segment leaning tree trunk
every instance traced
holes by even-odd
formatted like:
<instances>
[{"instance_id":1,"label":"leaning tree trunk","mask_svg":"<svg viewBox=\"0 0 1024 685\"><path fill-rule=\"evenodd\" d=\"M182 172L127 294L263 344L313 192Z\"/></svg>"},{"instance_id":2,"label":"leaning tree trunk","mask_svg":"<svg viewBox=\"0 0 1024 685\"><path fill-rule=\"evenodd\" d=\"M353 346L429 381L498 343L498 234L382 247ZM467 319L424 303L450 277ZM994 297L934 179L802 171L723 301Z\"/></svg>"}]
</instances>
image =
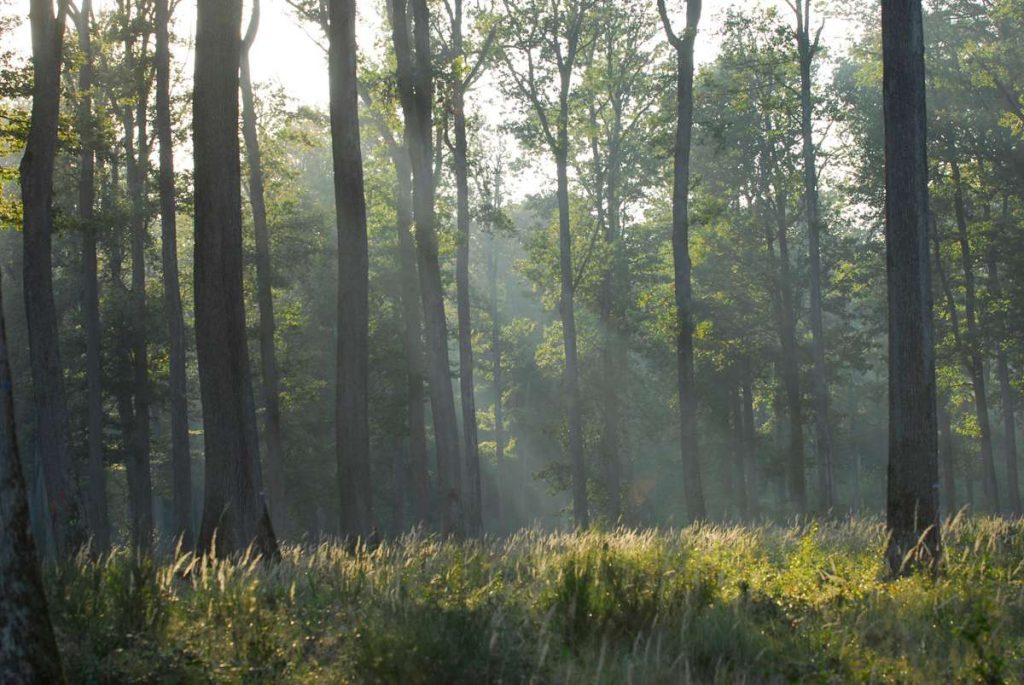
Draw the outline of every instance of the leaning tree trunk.
<instances>
[{"instance_id":1,"label":"leaning tree trunk","mask_svg":"<svg viewBox=\"0 0 1024 685\"><path fill-rule=\"evenodd\" d=\"M970 245L963 186L955 149L951 153L951 167L954 185L954 205L961 255L961 264L964 276L965 296L966 347L965 356L974 396L976 413L981 435L981 458L983 490L986 502L992 513L998 514L1000 510L991 426L989 414L985 365L980 348L981 341L977 317L977 300L972 251Z\"/></svg>"},{"instance_id":2,"label":"leaning tree trunk","mask_svg":"<svg viewBox=\"0 0 1024 685\"><path fill-rule=\"evenodd\" d=\"M79 97L78 126L81 143L79 158L78 210L83 236L82 265L82 303L86 343L86 382L88 429L88 493L86 508L93 549L101 554L111 546L106 491L106 469L103 445L103 425L104 419L102 385L101 335L97 251L97 227L94 220L96 194L95 169L96 125L93 119L91 91L94 77L94 57L91 38L91 0L83 0L78 16L79 47L83 56L78 79Z\"/></svg>"},{"instance_id":3,"label":"leaning tree trunk","mask_svg":"<svg viewBox=\"0 0 1024 685\"><path fill-rule=\"evenodd\" d=\"M268 492L268 503L275 530L282 531L287 519L287 505L285 500L283 450L278 367L275 346L275 320L272 291L272 271L261 152L258 139L254 99L249 64L249 53L259 25L260 9L259 0L254 0L250 24L243 40L240 58L240 77L242 112L242 126L249 172L249 195L253 219L256 263L257 296L259 311L259 338L262 384L265 405L264 432L269 481Z\"/></svg>"},{"instance_id":4,"label":"leaning tree trunk","mask_svg":"<svg viewBox=\"0 0 1024 685\"><path fill-rule=\"evenodd\" d=\"M479 536L482 532L482 504L478 428L476 415L472 339L472 323L469 276L470 246L470 222L468 168L468 148L465 111L465 86L462 75L457 69L453 79L453 122L455 135L454 164L456 179L458 245L456 259L456 273L460 386L463 428L463 445L466 468L466 515L468 532ZM452 48L455 54L462 55L461 0L455 0L456 18L452 25Z\"/></svg>"},{"instance_id":5,"label":"leaning tree trunk","mask_svg":"<svg viewBox=\"0 0 1024 685\"><path fill-rule=\"evenodd\" d=\"M336 426L338 468L341 496L341 534L350 539L368 539L374 527L373 519L368 412L368 363L369 291L367 225L359 125L357 76L356 19L355 0L329 0L329 58L330 110L335 202L338 233L338 324Z\"/></svg>"},{"instance_id":6,"label":"leaning tree trunk","mask_svg":"<svg viewBox=\"0 0 1024 685\"><path fill-rule=\"evenodd\" d=\"M195 267L196 342L203 407L206 466L204 509L199 542L200 550L225 555L239 552L251 545L261 554L275 557L279 552L263 494L253 396L247 347L242 282L242 236L238 112L241 0L198 0L193 103L193 138L195 177Z\"/></svg>"},{"instance_id":7,"label":"leaning tree trunk","mask_svg":"<svg viewBox=\"0 0 1024 685\"><path fill-rule=\"evenodd\" d=\"M886 240L889 317L889 453L886 524L889 537L884 556L890 575L901 576L918 566L934 567L941 555L938 496L934 484L938 481L935 365L929 251L927 148L923 22L921 0L882 0L883 98L885 132Z\"/></svg>"},{"instance_id":8,"label":"leaning tree trunk","mask_svg":"<svg viewBox=\"0 0 1024 685\"><path fill-rule=\"evenodd\" d=\"M169 0L155 0L156 124L159 147L159 184L161 231L161 258L165 308L169 331L169 399L171 419L171 450L172 498L174 517L173 535L180 540L184 549L191 549L194 544L192 517L192 493L187 396L186 337L180 288L177 249L176 203L174 179L173 144L170 108Z\"/></svg>"},{"instance_id":9,"label":"leaning tree trunk","mask_svg":"<svg viewBox=\"0 0 1024 685\"><path fill-rule=\"evenodd\" d=\"M19 683L64 683L60 658L49 617L45 593L35 543L32 536L29 510L16 436L12 382L1 288L0 284L0 531L0 589L0 673L4 682Z\"/></svg>"},{"instance_id":10,"label":"leaning tree trunk","mask_svg":"<svg viewBox=\"0 0 1024 685\"><path fill-rule=\"evenodd\" d=\"M693 97L694 47L702 6L701 0L687 0L686 27L682 36L678 37L671 32L663 0L659 0L659 10L677 56L676 93L677 101L674 164L672 239L676 320L676 347L681 435L681 444L685 500L688 517L692 522L706 518L706 511L700 469L697 405L694 369L694 321L689 231L690 162L693 124Z\"/></svg>"},{"instance_id":11,"label":"leaning tree trunk","mask_svg":"<svg viewBox=\"0 0 1024 685\"><path fill-rule=\"evenodd\" d=\"M409 151L413 175L413 197L418 274L424 314L430 399L432 408L437 455L440 521L443 533L461 534L464 530L464 514L461 501L461 476L458 432L449 364L447 326L435 223L432 127L433 87L429 27L429 11L426 0L413 0L415 56L410 45L407 0L392 0L393 37L398 71L398 83L405 124L405 141Z\"/></svg>"},{"instance_id":12,"label":"leaning tree trunk","mask_svg":"<svg viewBox=\"0 0 1024 685\"><path fill-rule=\"evenodd\" d=\"M808 235L810 289L809 315L812 337L813 378L815 413L815 443L819 480L819 512L826 515L835 505L832 434L829 419L829 393L826 374L823 316L823 272L821 261L820 238L823 226L820 215L817 182L816 152L813 139L812 63L819 44L816 38L812 45L809 33L809 4L804 4L802 10L798 12L798 46L801 80L800 96L801 106L801 128L803 148L805 209Z\"/></svg>"}]
</instances>

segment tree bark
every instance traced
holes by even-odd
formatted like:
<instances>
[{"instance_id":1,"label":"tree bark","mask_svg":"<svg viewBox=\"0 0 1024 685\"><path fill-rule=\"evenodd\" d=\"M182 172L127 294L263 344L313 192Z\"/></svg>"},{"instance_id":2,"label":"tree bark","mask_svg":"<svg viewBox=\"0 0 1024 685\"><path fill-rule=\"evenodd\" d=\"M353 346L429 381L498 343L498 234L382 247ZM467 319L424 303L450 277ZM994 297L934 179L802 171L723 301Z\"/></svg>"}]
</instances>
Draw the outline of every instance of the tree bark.
<instances>
[{"instance_id":1,"label":"tree bark","mask_svg":"<svg viewBox=\"0 0 1024 685\"><path fill-rule=\"evenodd\" d=\"M803 148L805 209L808 234L810 295L809 319L812 336L813 378L815 409L815 442L819 482L819 513L826 514L835 506L832 433L829 418L829 394L826 371L822 296L823 272L821 262L820 238L823 227L820 215L817 182L816 150L813 139L812 66L818 47L818 38L810 39L810 4L808 0L794 0L797 11L797 37L800 72L801 129Z\"/></svg>"},{"instance_id":2,"label":"tree bark","mask_svg":"<svg viewBox=\"0 0 1024 685\"><path fill-rule=\"evenodd\" d=\"M94 218L96 196L95 173L96 124L93 118L92 103L92 92L94 76L94 56L91 37L92 0L83 0L77 16L78 42L83 58L78 77L79 100L78 123L81 146L79 157L78 212L83 234L82 271L82 303L86 343L86 383L88 432L88 493L86 509L94 552L101 554L107 551L110 545L110 531L107 507L105 458L103 446L103 426L104 420L102 386L101 335L97 251L97 228Z\"/></svg>"},{"instance_id":3,"label":"tree bark","mask_svg":"<svg viewBox=\"0 0 1024 685\"><path fill-rule=\"evenodd\" d=\"M750 474L748 478L747 501L747 517L756 514L756 504L758 496L761 471L754 466L752 462L755 454L756 429L754 415L753 386L753 374L750 357L746 355L741 359L741 369L742 379L741 383L742 405L743 440L744 460L748 467L746 471Z\"/></svg>"},{"instance_id":4,"label":"tree bark","mask_svg":"<svg viewBox=\"0 0 1024 685\"><path fill-rule=\"evenodd\" d=\"M933 568L941 556L938 497L936 390L929 247L927 149L923 20L920 0L882 0L883 98L885 132L886 241L889 318L889 454L886 519L889 537L884 556L890 576L902 576L918 566Z\"/></svg>"},{"instance_id":5,"label":"tree bark","mask_svg":"<svg viewBox=\"0 0 1024 685\"><path fill-rule=\"evenodd\" d=\"M410 45L407 0L392 0L393 37L398 68L398 83L405 124L405 141L409 151L413 176L413 198L419 281L424 314L429 383L437 456L441 529L446 534L462 534L466 525L461 499L462 490L458 432L449 364L447 326L435 223L432 124L433 91L429 15L426 0L412 0L415 54Z\"/></svg>"},{"instance_id":6,"label":"tree bark","mask_svg":"<svg viewBox=\"0 0 1024 685\"><path fill-rule=\"evenodd\" d=\"M133 407L127 464L132 547L146 553L152 550L153 522L152 489L150 470L150 451L148 355L145 323L146 311L145 282L145 244L147 235L146 178L148 167L148 147L146 117L148 106L149 85L144 64L148 34L144 34L139 56L135 56L135 35L125 32L125 64L137 79L134 112L127 105L123 110L126 177L130 199L130 246L132 262L128 330L132 376Z\"/></svg>"},{"instance_id":7,"label":"tree bark","mask_svg":"<svg viewBox=\"0 0 1024 685\"><path fill-rule=\"evenodd\" d=\"M0 669L4 682L19 683L64 683L58 650L50 621L35 542L32 536L30 516L16 435L11 372L2 297L2 284L0 284L0 530L0 588Z\"/></svg>"},{"instance_id":8,"label":"tree bark","mask_svg":"<svg viewBox=\"0 0 1024 685\"><path fill-rule=\"evenodd\" d=\"M329 0L329 59L330 109L335 199L338 233L338 326L336 424L337 452L341 499L341 534L350 539L368 539L374 529L368 410L369 316L369 286L367 228L359 123L357 79L356 17L355 0Z\"/></svg>"},{"instance_id":9,"label":"tree bark","mask_svg":"<svg viewBox=\"0 0 1024 685\"><path fill-rule=\"evenodd\" d=\"M988 400L984 360L981 354L977 315L977 300L973 258L969 238L967 215L960 169L953 148L950 163L954 185L954 206L957 223L965 290L965 319L966 325L965 356L974 396L976 412L981 434L981 457L983 490L986 502L992 513L998 514L1000 510Z\"/></svg>"},{"instance_id":10,"label":"tree bark","mask_svg":"<svg viewBox=\"0 0 1024 685\"><path fill-rule=\"evenodd\" d=\"M54 161L56 151L59 110L61 54L66 3L62 1L56 18L51 0L31 0L30 9L32 42L33 84L31 121L26 148L19 167L23 206L23 281L36 422L37 450L43 467L51 524L58 554L69 558L86 540L85 524L78 479L78 469L71 453L69 418L59 343L57 314L54 301L51 246L53 225L52 200Z\"/></svg>"},{"instance_id":11,"label":"tree bark","mask_svg":"<svg viewBox=\"0 0 1024 685\"><path fill-rule=\"evenodd\" d=\"M943 498L947 514L954 514L957 510L955 479L955 456L951 417L946 402L940 400L938 404L939 458L941 467L943 490Z\"/></svg>"},{"instance_id":12,"label":"tree bark","mask_svg":"<svg viewBox=\"0 0 1024 685\"><path fill-rule=\"evenodd\" d=\"M496 236L491 236L491 254L489 260L489 276L491 315L491 342L493 383L495 458L498 474L495 490L495 503L496 517L501 525L506 526L508 514L504 499L505 472L507 467L505 460L505 434L503 400L503 391L502 341L499 297L498 262ZM495 203L495 211L501 210L500 171L496 174Z\"/></svg>"},{"instance_id":13,"label":"tree bark","mask_svg":"<svg viewBox=\"0 0 1024 685\"><path fill-rule=\"evenodd\" d=\"M462 411L464 460L466 465L466 520L468 532L473 535L482 534L482 498L478 430L475 401L469 266L470 258L470 227L468 153L465 108L466 83L460 69L454 69L452 103L455 140L453 158L456 179L457 213L457 237L456 274L461 407ZM465 61L462 33L463 0L453 0L452 41L451 49L455 55Z\"/></svg>"},{"instance_id":14,"label":"tree bark","mask_svg":"<svg viewBox=\"0 0 1024 685\"><path fill-rule=\"evenodd\" d=\"M743 383L729 392L729 401L732 424L732 433L733 473L735 474L732 491L736 501L740 521L747 520L749 513L747 475L747 453L746 436Z\"/></svg>"},{"instance_id":15,"label":"tree bark","mask_svg":"<svg viewBox=\"0 0 1024 685\"><path fill-rule=\"evenodd\" d=\"M1000 321L1000 339L996 342L997 370L1001 396L1004 437L1003 443L1006 466L1006 489L1009 501L1010 513L1019 516L1022 512L1018 467L1018 456L1016 434L1016 401L1015 392L1011 384L1008 358L1003 339L1007 332L1004 321ZM999 277L996 253L990 250L988 260L989 284L990 294L995 301L1003 300L1003 293Z\"/></svg>"},{"instance_id":16,"label":"tree bark","mask_svg":"<svg viewBox=\"0 0 1024 685\"><path fill-rule=\"evenodd\" d=\"M259 0L254 0L250 24L243 39L240 60L240 78L242 113L242 127L249 172L249 196L253 217L257 280L257 296L259 311L259 340L264 408L264 437L269 480L268 490L268 504L272 520L278 533L284 529L288 516L284 482L284 456L281 423L279 377L275 346L276 326L272 290L273 275L271 261L261 152L258 139L254 99L249 64L249 53L259 25Z\"/></svg>"},{"instance_id":17,"label":"tree bark","mask_svg":"<svg viewBox=\"0 0 1024 685\"><path fill-rule=\"evenodd\" d=\"M701 0L687 0L686 24L682 37L677 37L671 30L663 0L658 0L658 5L666 31L676 52L677 61L676 86L677 110L674 157L674 165L672 238L677 336L676 347L684 490L688 519L693 522L705 519L706 513L700 468L696 391L694 373L694 320L689 243L689 215L690 161L693 121L694 45L702 7Z\"/></svg>"},{"instance_id":18,"label":"tree bark","mask_svg":"<svg viewBox=\"0 0 1024 685\"><path fill-rule=\"evenodd\" d=\"M252 545L256 552L275 558L279 552L262 491L254 402L247 347L242 284L242 238L238 112L241 0L198 0L195 48L195 84L193 96L193 143L195 162L195 266L196 342L203 407L206 466L204 509L198 548L224 556L237 553Z\"/></svg>"},{"instance_id":19,"label":"tree bark","mask_svg":"<svg viewBox=\"0 0 1024 685\"><path fill-rule=\"evenodd\" d=\"M169 338L169 396L171 419L171 447L172 499L174 515L173 535L180 540L184 549L191 549L194 545L192 509L191 454L190 448L187 397L186 334L180 288L177 248L176 201L174 175L173 146L170 107L170 66L169 33L170 13L169 0L155 0L156 124L159 147L159 187L161 230L161 258L165 305Z\"/></svg>"}]
</instances>

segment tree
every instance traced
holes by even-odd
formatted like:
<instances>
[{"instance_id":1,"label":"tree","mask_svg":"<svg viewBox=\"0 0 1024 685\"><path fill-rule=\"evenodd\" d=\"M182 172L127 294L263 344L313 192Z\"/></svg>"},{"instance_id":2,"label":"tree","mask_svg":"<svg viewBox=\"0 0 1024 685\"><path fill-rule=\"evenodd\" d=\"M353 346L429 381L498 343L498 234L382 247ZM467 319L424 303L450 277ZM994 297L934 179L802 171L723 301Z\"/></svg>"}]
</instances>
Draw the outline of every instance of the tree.
<instances>
[{"instance_id":1,"label":"tree","mask_svg":"<svg viewBox=\"0 0 1024 685\"><path fill-rule=\"evenodd\" d=\"M408 14L409 0L391 0L392 37L397 65L397 81L405 128L405 142L409 152L413 178L413 199L418 271L425 325L429 386L437 454L441 528L446 533L462 533L464 526L464 514L461 501L461 476L458 433L450 375L447 332L435 220L434 196L435 188L434 151L432 145L433 72L430 34L429 11L426 0L412 0L412 23ZM415 51L410 43L410 22L415 45Z\"/></svg>"},{"instance_id":2,"label":"tree","mask_svg":"<svg viewBox=\"0 0 1024 685\"><path fill-rule=\"evenodd\" d=\"M686 24L681 38L673 31L664 0L658 0L658 7L667 37L677 56L677 111L674 165L672 238L677 335L676 347L684 487L688 517L693 521L702 520L706 514L700 470L697 423L697 399L695 394L693 333L694 329L689 226L690 157L693 122L693 93L694 45L701 13L701 0L686 0Z\"/></svg>"},{"instance_id":3,"label":"tree","mask_svg":"<svg viewBox=\"0 0 1024 685\"><path fill-rule=\"evenodd\" d=\"M11 374L2 296L2 284L0 284L0 531L0 588L0 636L0 673L6 683L64 683L59 654L50 620L35 543L32 536L29 511L17 442Z\"/></svg>"},{"instance_id":4,"label":"tree","mask_svg":"<svg viewBox=\"0 0 1024 685\"><path fill-rule=\"evenodd\" d=\"M175 192L173 146L170 104L170 79L171 75L169 26L171 19L170 0L155 0L155 17L156 129L159 145L159 192L161 227L161 260L165 307L169 334L169 384L172 487L172 499L174 515L174 536L180 537L183 547L189 550L193 545L191 463L188 417L186 362L186 334L181 295L177 249L177 210Z\"/></svg>"},{"instance_id":5,"label":"tree","mask_svg":"<svg viewBox=\"0 0 1024 685\"><path fill-rule=\"evenodd\" d=\"M882 0L883 92L885 139L886 238L889 330L889 455L886 524L889 537L884 557L890 575L900 576L919 566L933 567L941 557L938 494L934 486L938 479L936 390L929 249L927 150L923 19L920 0Z\"/></svg>"},{"instance_id":6,"label":"tree","mask_svg":"<svg viewBox=\"0 0 1024 685\"><path fill-rule=\"evenodd\" d=\"M193 138L195 177L195 268L196 340L204 423L204 447L206 456L204 509L199 541L200 550L225 555L241 552L251 544L263 556L277 556L277 543L262 492L255 410L245 332L245 316L242 290L241 183L238 124L241 0L199 0L195 46L195 75L193 99Z\"/></svg>"},{"instance_id":7,"label":"tree","mask_svg":"<svg viewBox=\"0 0 1024 685\"><path fill-rule=\"evenodd\" d=\"M249 172L249 197L252 210L256 257L257 298L259 309L259 341L263 392L265 405L264 432L270 484L268 489L270 513L276 529L280 530L287 518L287 506L285 500L283 453L278 365L275 347L275 320L272 290L272 272L262 159L258 137L254 98L249 65L249 54L259 26L260 8L259 0L255 0L252 5L251 20L242 41L240 77L242 112L242 125Z\"/></svg>"},{"instance_id":8,"label":"tree","mask_svg":"<svg viewBox=\"0 0 1024 685\"><path fill-rule=\"evenodd\" d=\"M482 500L478 430L475 398L469 268L470 264L470 212L468 146L465 104L466 93L479 77L495 32L493 25L474 66L469 68L463 34L464 0L446 0L445 6L450 18L452 70L450 81L454 135L455 139L452 146L456 185L457 226L458 242L456 261L460 390L462 415L464 461L466 465L467 488L466 517L469 532L478 536L482 531Z\"/></svg>"},{"instance_id":9,"label":"tree","mask_svg":"<svg viewBox=\"0 0 1024 685\"><path fill-rule=\"evenodd\" d=\"M821 262L820 238L823 228L819 206L817 158L813 127L813 62L819 51L821 31L824 27L824 21L811 39L811 0L786 0L796 16L796 35L800 72L801 132L803 146L804 200L808 237L810 294L809 313L812 338L813 380L815 411L815 443L819 476L819 511L825 515L835 506L835 494L832 433L829 417L829 394L826 371L824 333L822 308L823 272Z\"/></svg>"},{"instance_id":10,"label":"tree","mask_svg":"<svg viewBox=\"0 0 1024 685\"><path fill-rule=\"evenodd\" d=\"M82 60L78 76L78 103L77 124L81 141L79 157L78 214L83 234L82 249L82 305L85 324L86 346L86 372L88 427L88 493L86 508L93 545L100 554L109 548L110 542L106 487L106 468L103 444L103 426L104 418L102 388L101 347L101 328L97 255L97 226L94 216L96 191L95 178L95 163L97 128L93 112L93 93L95 70L95 58L92 40L92 0L84 0L75 17Z\"/></svg>"},{"instance_id":11,"label":"tree","mask_svg":"<svg viewBox=\"0 0 1024 685\"><path fill-rule=\"evenodd\" d=\"M21 191L23 206L23 279L39 458L43 467L52 528L58 554L68 556L85 542L85 525L75 461L71 453L69 420L54 298L51 248L53 227L52 195L59 112L61 55L67 1L60 2L56 17L51 0L33 0L30 6L32 44L33 82L31 122L25 151L20 164Z\"/></svg>"},{"instance_id":12,"label":"tree","mask_svg":"<svg viewBox=\"0 0 1024 685\"><path fill-rule=\"evenodd\" d=\"M359 124L355 25L356 17L355 0L329 0L329 49L330 109L335 201L338 230L338 338L336 424L338 471L341 489L341 532L345 537L367 539L374 527L373 517L368 414L368 333L369 329L367 224Z\"/></svg>"},{"instance_id":13,"label":"tree","mask_svg":"<svg viewBox=\"0 0 1024 685\"><path fill-rule=\"evenodd\" d=\"M503 26L499 52L508 78L507 89L523 101L532 115L532 123L556 166L559 233L560 314L565 359L563 389L568 428L569 459L572 476L573 508L575 526L584 531L589 525L586 464L584 459L583 424L579 383L580 372L575 307L575 273L573 265L569 181L570 139L569 135L570 101L577 64L588 41L593 40L589 32L588 17L595 4L594 0L559 0L549 3L533 0L523 3L503 0Z\"/></svg>"}]
</instances>

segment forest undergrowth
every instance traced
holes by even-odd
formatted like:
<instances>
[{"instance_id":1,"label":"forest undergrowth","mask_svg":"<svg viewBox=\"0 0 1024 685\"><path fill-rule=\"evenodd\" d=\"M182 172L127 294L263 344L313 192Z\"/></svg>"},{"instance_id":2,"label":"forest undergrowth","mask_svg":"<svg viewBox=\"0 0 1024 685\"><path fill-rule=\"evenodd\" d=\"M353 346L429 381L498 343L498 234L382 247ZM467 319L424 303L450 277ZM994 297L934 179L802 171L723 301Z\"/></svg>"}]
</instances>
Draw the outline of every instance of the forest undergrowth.
<instances>
[{"instance_id":1,"label":"forest undergrowth","mask_svg":"<svg viewBox=\"0 0 1024 685\"><path fill-rule=\"evenodd\" d=\"M77 562L48 574L49 601L67 675L79 683L790 683L1024 683L1024 521L958 515L944 525L945 569L939 576L884 581L881 564L884 535L881 521L866 519L793 525L700 525L681 530L595 531L579 535L526 530L508 538L456 543L413 534L369 550L348 551L332 543L286 547L278 564L249 557L228 562L182 554L167 562L138 561L122 549L95 561L81 555Z\"/></svg>"}]
</instances>

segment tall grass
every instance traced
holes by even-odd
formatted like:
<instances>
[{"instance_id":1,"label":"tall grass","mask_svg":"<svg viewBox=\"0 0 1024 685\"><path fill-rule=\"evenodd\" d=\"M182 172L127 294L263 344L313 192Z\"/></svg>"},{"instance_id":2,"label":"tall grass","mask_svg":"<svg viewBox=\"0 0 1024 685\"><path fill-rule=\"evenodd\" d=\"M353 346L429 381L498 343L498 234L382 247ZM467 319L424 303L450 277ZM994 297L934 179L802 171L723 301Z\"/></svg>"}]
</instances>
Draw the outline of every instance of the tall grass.
<instances>
[{"instance_id":1,"label":"tall grass","mask_svg":"<svg viewBox=\"0 0 1024 685\"><path fill-rule=\"evenodd\" d=\"M702 525L681 530L592 532L580 535L523 531L509 538L457 543L418 534L352 553L333 545L285 547L280 563L268 564L251 557L228 561L182 555L161 566L118 550L98 561L85 558L50 576L51 605L69 677L81 683L489 683L551 682L596 683L868 683L1024 682L1024 522L960 516L944 526L946 569L938 578L918 577L891 582L882 581L883 530L877 521L741 527Z\"/></svg>"}]
</instances>

